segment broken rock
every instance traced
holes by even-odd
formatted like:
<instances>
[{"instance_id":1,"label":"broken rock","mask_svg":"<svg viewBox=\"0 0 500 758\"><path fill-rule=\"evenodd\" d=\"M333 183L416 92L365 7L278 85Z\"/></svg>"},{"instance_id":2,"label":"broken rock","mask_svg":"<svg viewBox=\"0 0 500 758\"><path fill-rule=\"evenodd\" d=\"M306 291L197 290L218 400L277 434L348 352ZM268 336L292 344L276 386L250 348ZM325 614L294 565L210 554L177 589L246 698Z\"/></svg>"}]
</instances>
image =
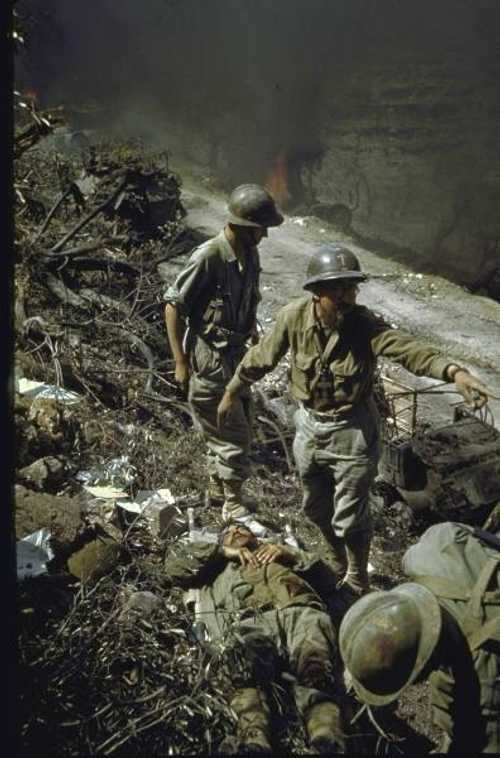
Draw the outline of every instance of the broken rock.
<instances>
[{"instance_id":1,"label":"broken rock","mask_svg":"<svg viewBox=\"0 0 500 758\"><path fill-rule=\"evenodd\" d=\"M61 485L64 479L65 471L64 465L59 459L50 456L41 458L29 465L19 470L17 475L21 482L38 491L54 491Z\"/></svg>"},{"instance_id":2,"label":"broken rock","mask_svg":"<svg viewBox=\"0 0 500 758\"><path fill-rule=\"evenodd\" d=\"M124 603L123 609L120 615L120 620L132 620L136 617L147 618L151 617L156 610L161 607L161 599L153 593L148 591L138 591L132 593Z\"/></svg>"},{"instance_id":3,"label":"broken rock","mask_svg":"<svg viewBox=\"0 0 500 758\"><path fill-rule=\"evenodd\" d=\"M118 562L122 553L121 545L111 537L103 533L99 533L94 538L87 542L70 556L67 561L68 571L83 583L94 581L108 573Z\"/></svg>"},{"instance_id":4,"label":"broken rock","mask_svg":"<svg viewBox=\"0 0 500 758\"><path fill-rule=\"evenodd\" d=\"M17 539L21 539L45 527L50 528L52 533L58 540L68 543L73 542L83 526L82 510L85 506L81 497L56 496L51 494L35 492L18 483L15 487L15 529Z\"/></svg>"}]
</instances>

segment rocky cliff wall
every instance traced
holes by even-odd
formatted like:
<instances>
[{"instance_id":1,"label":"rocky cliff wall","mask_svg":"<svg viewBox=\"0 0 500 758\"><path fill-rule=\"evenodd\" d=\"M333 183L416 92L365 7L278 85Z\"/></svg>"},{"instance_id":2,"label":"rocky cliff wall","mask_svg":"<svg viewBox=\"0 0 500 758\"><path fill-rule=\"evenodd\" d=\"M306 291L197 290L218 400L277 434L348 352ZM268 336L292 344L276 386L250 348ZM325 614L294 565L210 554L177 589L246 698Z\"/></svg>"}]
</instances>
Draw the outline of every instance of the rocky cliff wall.
<instances>
[{"instance_id":1,"label":"rocky cliff wall","mask_svg":"<svg viewBox=\"0 0 500 758\"><path fill-rule=\"evenodd\" d=\"M391 255L411 258L416 268L435 270L471 287L500 294L500 88L500 3L496 0L318 0L209 0L150 0L145 5L132 0L93 0L92 4L62 0L18 0L37 19L26 56L17 62L20 82L37 90L43 103L96 103L102 115L98 125L138 133L168 146L176 159L207 170L226 188L245 181L268 181L272 172L285 173L290 211L321 213L339 227L365 238Z\"/></svg>"},{"instance_id":2,"label":"rocky cliff wall","mask_svg":"<svg viewBox=\"0 0 500 758\"><path fill-rule=\"evenodd\" d=\"M340 93L338 87L330 100L326 97L320 118L320 141L324 148L324 156L319 169L313 173L313 186L317 200L325 209L333 205L332 212L348 230L414 256L416 266L446 274L472 287L490 286L492 273L500 268L500 110L497 94L500 67L496 61L482 67L481 74L472 66L425 62L371 66L352 71L347 70L335 79L346 83Z\"/></svg>"}]
</instances>

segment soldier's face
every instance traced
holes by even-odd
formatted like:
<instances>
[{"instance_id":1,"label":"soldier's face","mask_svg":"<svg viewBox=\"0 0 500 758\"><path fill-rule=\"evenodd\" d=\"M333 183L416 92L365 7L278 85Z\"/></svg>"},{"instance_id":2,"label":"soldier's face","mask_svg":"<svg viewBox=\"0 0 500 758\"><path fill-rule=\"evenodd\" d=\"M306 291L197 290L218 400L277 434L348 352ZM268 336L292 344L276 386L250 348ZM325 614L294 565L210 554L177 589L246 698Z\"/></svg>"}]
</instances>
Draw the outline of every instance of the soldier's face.
<instances>
[{"instance_id":1,"label":"soldier's face","mask_svg":"<svg viewBox=\"0 0 500 758\"><path fill-rule=\"evenodd\" d=\"M268 236L268 231L266 227L238 227L238 240L247 248L256 246L260 243L262 239Z\"/></svg>"},{"instance_id":2,"label":"soldier's face","mask_svg":"<svg viewBox=\"0 0 500 758\"><path fill-rule=\"evenodd\" d=\"M243 526L238 525L229 526L223 541L224 546L232 547L234 548L247 547L251 548L256 546L257 542L256 538L252 532Z\"/></svg>"},{"instance_id":3,"label":"soldier's face","mask_svg":"<svg viewBox=\"0 0 500 758\"><path fill-rule=\"evenodd\" d=\"M252 227L245 230L248 232L249 246L256 246L260 243L262 239L268 236L268 231L266 227Z\"/></svg>"},{"instance_id":4,"label":"soldier's face","mask_svg":"<svg viewBox=\"0 0 500 758\"><path fill-rule=\"evenodd\" d=\"M317 306L322 321L327 325L334 326L338 317L339 313L345 313L356 303L356 299L359 289L357 280L346 280L334 284L330 284L317 288L314 294L314 300Z\"/></svg>"}]
</instances>

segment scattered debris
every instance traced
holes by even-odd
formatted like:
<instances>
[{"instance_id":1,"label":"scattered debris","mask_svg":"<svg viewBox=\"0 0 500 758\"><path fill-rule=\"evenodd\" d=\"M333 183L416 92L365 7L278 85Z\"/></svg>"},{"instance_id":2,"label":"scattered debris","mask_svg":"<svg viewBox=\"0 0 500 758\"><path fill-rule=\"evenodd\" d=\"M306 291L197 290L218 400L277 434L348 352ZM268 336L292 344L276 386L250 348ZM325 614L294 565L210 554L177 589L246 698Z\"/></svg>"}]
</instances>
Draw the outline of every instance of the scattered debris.
<instances>
[{"instance_id":1,"label":"scattered debris","mask_svg":"<svg viewBox=\"0 0 500 758\"><path fill-rule=\"evenodd\" d=\"M439 387L417 390L386 376L381 376L385 394L381 404L384 418L381 461L379 467L379 489L384 483L390 487L385 489L392 501L397 501L404 513L409 505L415 511L430 511L442 520L450 520L481 525L500 500L500 435L493 422L488 408L475 414L462 403L455 406L453 417L446 425L430 424L420 415L418 401L425 393L440 392Z\"/></svg>"},{"instance_id":2,"label":"scattered debris","mask_svg":"<svg viewBox=\"0 0 500 758\"><path fill-rule=\"evenodd\" d=\"M139 491L133 500L118 500L117 505L122 515L123 523L127 526L145 523L153 536L160 538L165 537L167 533L171 535L186 530L186 523L181 510L175 505L176 501L169 489L164 488L156 491Z\"/></svg>"},{"instance_id":3,"label":"scattered debris","mask_svg":"<svg viewBox=\"0 0 500 758\"><path fill-rule=\"evenodd\" d=\"M29 577L36 577L47 573L47 564L54 556L53 552L50 545L51 533L49 529L43 528L19 541L16 547L17 573L18 579L25 579Z\"/></svg>"},{"instance_id":4,"label":"scattered debris","mask_svg":"<svg viewBox=\"0 0 500 758\"><path fill-rule=\"evenodd\" d=\"M16 391L30 398L39 398L52 399L65 404L70 405L79 402L81 398L77 393L66 390L64 388L22 378L16 383Z\"/></svg>"},{"instance_id":5,"label":"scattered debris","mask_svg":"<svg viewBox=\"0 0 500 758\"><path fill-rule=\"evenodd\" d=\"M90 491L90 485L101 485L105 489L106 485L110 485L115 488L124 488L130 485L134 482L136 475L135 469L130 463L128 456L123 455L116 458L111 459L101 464L96 464L91 470L78 472L75 477L79 481L85 484L88 491ZM92 492L96 497L100 496ZM111 498L111 495L106 496Z\"/></svg>"}]
</instances>

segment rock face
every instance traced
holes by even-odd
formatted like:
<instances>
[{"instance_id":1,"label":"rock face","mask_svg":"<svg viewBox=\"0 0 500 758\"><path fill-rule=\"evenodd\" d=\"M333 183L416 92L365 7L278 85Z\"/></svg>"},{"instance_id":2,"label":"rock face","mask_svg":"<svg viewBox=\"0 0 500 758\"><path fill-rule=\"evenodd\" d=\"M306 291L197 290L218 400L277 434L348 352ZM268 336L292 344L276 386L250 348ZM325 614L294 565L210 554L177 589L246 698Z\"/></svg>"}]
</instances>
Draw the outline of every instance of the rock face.
<instances>
[{"instance_id":1,"label":"rock face","mask_svg":"<svg viewBox=\"0 0 500 758\"><path fill-rule=\"evenodd\" d=\"M31 52L37 63L21 60L17 70L21 85L34 88L45 102L73 102L76 95L100 103L102 127L113 125L168 145L177 166L197 167L228 189L247 181L265 182L296 212L321 214L337 228L377 244L387 254L412 260L415 267L443 274L466 286L500 297L500 223L498 213L500 194L500 95L498 84L500 69L500 4L487 0L384 0L281 0L240 3L228 0L202 4L197 0L169 3L152 0L146 5L123 0L118 11L110 0L99 0L94 13L60 0L46 0L51 25L41 25ZM90 67L86 39L93 37L93 59ZM36 8L37 0L24 0L24 4Z\"/></svg>"},{"instance_id":2,"label":"rock face","mask_svg":"<svg viewBox=\"0 0 500 758\"><path fill-rule=\"evenodd\" d=\"M347 68L337 79L345 82L344 88L337 95L337 105L325 110L321 119L321 141L326 148L320 169L313 173L312 185L317 201L338 214L341 229L384 244L390 253L413 256L415 267L446 275L473 288L491 288L491 295L500 296L500 287L491 279L500 273L500 218L494 209L500 206L500 146L495 136L500 128L500 109L495 97L500 67L496 62L485 65L481 82L475 68L467 65L431 63L407 63L399 66L391 64L364 67L355 72Z\"/></svg>"}]
</instances>

